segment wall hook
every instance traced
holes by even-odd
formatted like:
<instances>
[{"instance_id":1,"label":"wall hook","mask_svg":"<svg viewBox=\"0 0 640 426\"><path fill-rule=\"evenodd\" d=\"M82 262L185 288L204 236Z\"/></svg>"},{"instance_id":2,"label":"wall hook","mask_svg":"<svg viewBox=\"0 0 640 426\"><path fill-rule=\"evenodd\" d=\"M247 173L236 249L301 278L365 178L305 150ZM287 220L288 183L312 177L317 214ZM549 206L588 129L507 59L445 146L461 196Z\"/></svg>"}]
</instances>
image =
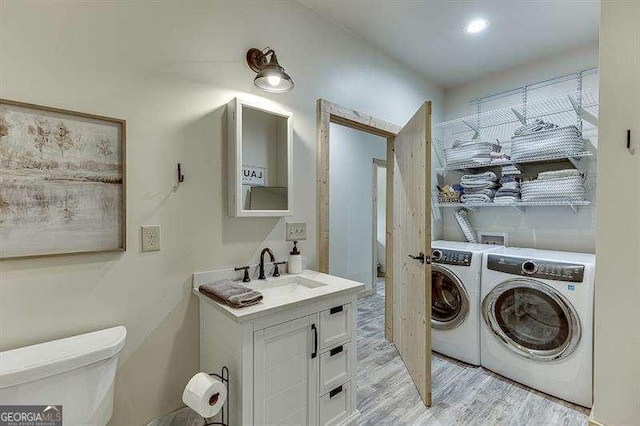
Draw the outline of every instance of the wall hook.
<instances>
[{"instance_id":1,"label":"wall hook","mask_svg":"<svg viewBox=\"0 0 640 426\"><path fill-rule=\"evenodd\" d=\"M635 148L632 148L631 145L631 129L628 129L627 132L627 139L626 146L629 151L629 152L631 155L635 155Z\"/></svg>"},{"instance_id":2,"label":"wall hook","mask_svg":"<svg viewBox=\"0 0 640 426\"><path fill-rule=\"evenodd\" d=\"M181 163L177 163L177 175L178 181L179 183L183 183L185 178L183 173L182 172L182 168Z\"/></svg>"}]
</instances>

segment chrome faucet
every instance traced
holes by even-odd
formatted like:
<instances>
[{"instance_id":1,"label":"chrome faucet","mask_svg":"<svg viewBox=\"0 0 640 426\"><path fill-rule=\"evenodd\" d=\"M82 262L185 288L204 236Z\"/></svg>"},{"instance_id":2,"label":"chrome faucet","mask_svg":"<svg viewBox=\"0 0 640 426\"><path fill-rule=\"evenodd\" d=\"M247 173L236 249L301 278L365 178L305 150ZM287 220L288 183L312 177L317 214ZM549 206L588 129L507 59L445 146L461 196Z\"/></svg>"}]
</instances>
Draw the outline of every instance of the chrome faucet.
<instances>
[{"instance_id":1,"label":"chrome faucet","mask_svg":"<svg viewBox=\"0 0 640 426\"><path fill-rule=\"evenodd\" d=\"M263 249L260 256L259 273L259 279L263 280L266 279L265 273L264 256L267 252L270 256L271 262L275 262L275 257L271 249L267 247Z\"/></svg>"}]
</instances>

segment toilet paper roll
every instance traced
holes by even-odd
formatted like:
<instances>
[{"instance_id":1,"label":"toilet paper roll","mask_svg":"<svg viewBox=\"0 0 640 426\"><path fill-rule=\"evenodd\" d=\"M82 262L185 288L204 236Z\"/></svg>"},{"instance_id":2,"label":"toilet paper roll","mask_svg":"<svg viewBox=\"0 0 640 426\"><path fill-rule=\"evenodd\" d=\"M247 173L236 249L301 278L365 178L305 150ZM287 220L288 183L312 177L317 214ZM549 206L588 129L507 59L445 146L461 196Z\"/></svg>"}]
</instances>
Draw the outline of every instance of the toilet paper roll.
<instances>
[{"instance_id":1,"label":"toilet paper roll","mask_svg":"<svg viewBox=\"0 0 640 426\"><path fill-rule=\"evenodd\" d=\"M183 395L183 402L201 416L207 418L215 416L223 406L227 397L227 393L226 386L217 378L206 373L200 372L191 378L184 390Z\"/></svg>"}]
</instances>

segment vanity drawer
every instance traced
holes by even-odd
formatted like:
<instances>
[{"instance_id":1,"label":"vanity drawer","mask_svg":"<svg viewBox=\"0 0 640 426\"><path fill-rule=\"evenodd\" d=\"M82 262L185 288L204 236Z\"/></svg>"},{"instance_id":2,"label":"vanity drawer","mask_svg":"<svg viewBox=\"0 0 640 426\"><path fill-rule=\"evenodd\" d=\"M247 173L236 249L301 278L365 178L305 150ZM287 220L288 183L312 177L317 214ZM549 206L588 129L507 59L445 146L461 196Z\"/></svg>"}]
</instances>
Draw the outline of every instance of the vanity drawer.
<instances>
[{"instance_id":1,"label":"vanity drawer","mask_svg":"<svg viewBox=\"0 0 640 426\"><path fill-rule=\"evenodd\" d=\"M338 305L324 311L320 312L320 342L319 346L321 350L341 343L345 343L351 340L352 331L351 328L351 303L342 305Z\"/></svg>"},{"instance_id":2,"label":"vanity drawer","mask_svg":"<svg viewBox=\"0 0 640 426\"><path fill-rule=\"evenodd\" d=\"M348 382L333 389L328 393L320 397L319 410L320 426L330 425L334 425L344 420L350 416L352 408L351 405L351 382Z\"/></svg>"},{"instance_id":3,"label":"vanity drawer","mask_svg":"<svg viewBox=\"0 0 640 426\"><path fill-rule=\"evenodd\" d=\"M352 363L353 358L352 353L352 343L347 343L335 347L325 352L320 355L320 395L324 394L344 383L350 380L353 371L354 371Z\"/></svg>"}]
</instances>

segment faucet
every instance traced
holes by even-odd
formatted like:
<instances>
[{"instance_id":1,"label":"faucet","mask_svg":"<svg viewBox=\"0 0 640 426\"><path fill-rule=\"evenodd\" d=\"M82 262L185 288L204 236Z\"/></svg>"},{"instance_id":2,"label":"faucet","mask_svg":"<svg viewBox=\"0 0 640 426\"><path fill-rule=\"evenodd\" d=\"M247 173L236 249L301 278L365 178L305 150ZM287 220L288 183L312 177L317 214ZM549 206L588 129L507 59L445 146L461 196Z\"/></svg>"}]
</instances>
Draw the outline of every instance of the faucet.
<instances>
[{"instance_id":1,"label":"faucet","mask_svg":"<svg viewBox=\"0 0 640 426\"><path fill-rule=\"evenodd\" d=\"M271 249L267 247L262 250L260 257L259 272L259 279L263 280L266 279L265 273L264 260L264 256L267 252L270 256L271 262L275 262L275 257Z\"/></svg>"}]
</instances>

